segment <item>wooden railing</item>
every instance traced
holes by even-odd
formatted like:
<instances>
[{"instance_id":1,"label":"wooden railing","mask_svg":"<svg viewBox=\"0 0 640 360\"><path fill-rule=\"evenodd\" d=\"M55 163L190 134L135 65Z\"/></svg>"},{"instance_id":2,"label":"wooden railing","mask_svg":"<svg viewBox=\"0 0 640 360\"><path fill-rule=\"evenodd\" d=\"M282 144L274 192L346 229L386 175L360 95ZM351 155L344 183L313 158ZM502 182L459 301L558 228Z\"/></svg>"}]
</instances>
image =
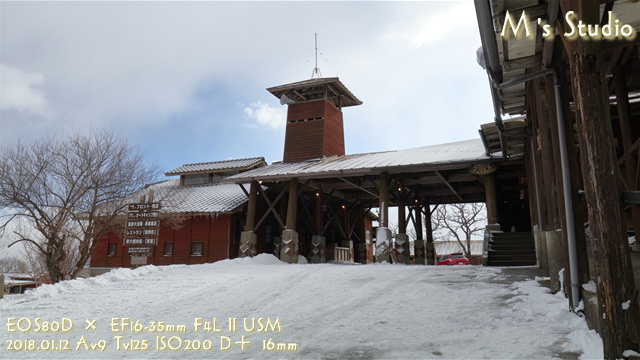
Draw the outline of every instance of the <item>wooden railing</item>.
<instances>
[{"instance_id":1,"label":"wooden railing","mask_svg":"<svg viewBox=\"0 0 640 360\"><path fill-rule=\"evenodd\" d=\"M351 251L349 247L335 247L334 250L334 260L339 261L353 261L353 259L351 256Z\"/></svg>"}]
</instances>

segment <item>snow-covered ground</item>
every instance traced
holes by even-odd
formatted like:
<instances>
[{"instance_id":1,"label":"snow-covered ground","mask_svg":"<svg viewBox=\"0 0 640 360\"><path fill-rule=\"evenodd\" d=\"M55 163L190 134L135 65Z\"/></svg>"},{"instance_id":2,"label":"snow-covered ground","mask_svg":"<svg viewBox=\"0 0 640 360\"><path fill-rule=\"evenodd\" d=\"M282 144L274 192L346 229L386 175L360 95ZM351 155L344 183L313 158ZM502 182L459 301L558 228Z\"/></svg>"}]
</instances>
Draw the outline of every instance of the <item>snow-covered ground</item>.
<instances>
[{"instance_id":1,"label":"snow-covered ground","mask_svg":"<svg viewBox=\"0 0 640 360\"><path fill-rule=\"evenodd\" d=\"M147 266L134 270L119 269L96 278L67 281L56 285L46 285L23 295L9 296L0 301L0 358L185 358L397 359L432 359L475 358L500 359L602 358L601 338L587 328L584 320L567 311L567 300L560 295L552 295L534 279L528 279L524 271L474 266L443 267L437 266L305 264L283 264L271 255L260 255L251 259L238 259L203 265Z\"/></svg>"}]
</instances>

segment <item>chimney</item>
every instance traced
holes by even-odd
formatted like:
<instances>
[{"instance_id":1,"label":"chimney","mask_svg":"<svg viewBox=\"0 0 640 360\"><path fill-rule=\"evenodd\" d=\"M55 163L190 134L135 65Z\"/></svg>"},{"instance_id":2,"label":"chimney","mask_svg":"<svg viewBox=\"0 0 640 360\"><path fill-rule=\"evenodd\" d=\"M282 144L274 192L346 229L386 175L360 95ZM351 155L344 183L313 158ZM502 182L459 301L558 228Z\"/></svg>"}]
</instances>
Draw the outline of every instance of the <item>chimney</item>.
<instances>
[{"instance_id":1,"label":"chimney","mask_svg":"<svg viewBox=\"0 0 640 360\"><path fill-rule=\"evenodd\" d=\"M353 106L363 104L336 78L317 78L300 82L273 87L266 89L280 99L282 104L288 104L288 109L283 162L297 162L329 156L345 154L343 118L341 108L347 106Z\"/></svg>"}]
</instances>

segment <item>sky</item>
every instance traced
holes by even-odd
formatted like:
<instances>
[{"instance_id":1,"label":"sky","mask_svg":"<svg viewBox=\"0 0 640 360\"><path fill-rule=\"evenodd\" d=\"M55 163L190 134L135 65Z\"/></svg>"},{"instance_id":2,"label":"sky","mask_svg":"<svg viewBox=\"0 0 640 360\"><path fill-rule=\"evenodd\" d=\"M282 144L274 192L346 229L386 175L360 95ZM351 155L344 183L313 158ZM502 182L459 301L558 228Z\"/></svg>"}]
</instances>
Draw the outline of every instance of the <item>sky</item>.
<instances>
[{"instance_id":1,"label":"sky","mask_svg":"<svg viewBox=\"0 0 640 360\"><path fill-rule=\"evenodd\" d=\"M97 277L64 281L54 285L45 285L21 295L9 295L0 301L0 336L3 340L0 358L39 359L83 358L98 359L393 359L603 359L602 338L593 330L589 330L585 318L568 311L568 301L561 291L553 295L542 284L549 278L534 278L536 269L471 266L424 266L389 264L348 265L326 264L285 264L269 253L250 258L241 258L200 265L144 266L134 270L121 268ZM57 326L69 331L46 331ZM124 345L137 346L139 350L127 350ZM237 344L243 338L252 344ZM67 351L49 349L67 346ZM639 355L629 350L626 356ZM594 282L582 286L596 287ZM269 352L269 339L274 344Z\"/></svg>"},{"instance_id":2,"label":"sky","mask_svg":"<svg viewBox=\"0 0 640 360\"><path fill-rule=\"evenodd\" d=\"M86 132L100 128L115 129L143 150L148 161L156 163L166 172L183 164L262 156L269 163L283 159L286 107L265 88L310 79L315 66L314 33L318 40L318 66L323 77L338 77L364 104L343 109L347 154L403 149L476 138L480 124L494 121L486 72L476 62L476 51L481 44L472 1L381 2L111 2L26 2L0 1L0 141L4 143L54 133Z\"/></svg>"}]
</instances>

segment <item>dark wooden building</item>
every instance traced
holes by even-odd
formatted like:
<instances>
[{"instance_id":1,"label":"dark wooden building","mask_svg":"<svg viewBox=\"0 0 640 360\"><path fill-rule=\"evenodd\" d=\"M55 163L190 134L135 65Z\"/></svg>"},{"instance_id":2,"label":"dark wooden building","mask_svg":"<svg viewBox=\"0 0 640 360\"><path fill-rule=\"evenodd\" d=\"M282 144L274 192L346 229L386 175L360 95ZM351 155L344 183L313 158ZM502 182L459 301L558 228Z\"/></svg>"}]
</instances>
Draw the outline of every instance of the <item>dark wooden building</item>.
<instances>
[{"instance_id":1,"label":"dark wooden building","mask_svg":"<svg viewBox=\"0 0 640 360\"><path fill-rule=\"evenodd\" d=\"M481 126L481 134L486 139L488 154L509 154L512 149L521 149L525 156L532 229L534 233L541 267L550 274L556 288L560 287L559 270L564 269L564 289L570 300L570 307L579 313L581 299L590 325L598 330L604 342L605 358L622 358L625 350L640 350L638 287L640 276L640 254L631 250L629 243L637 240L640 229L639 173L640 115L640 2L633 0L608 1L550 0L475 0L482 45L478 61L487 71L495 112L494 122ZM519 124L511 124L508 119L514 116L520 117ZM595 283L597 291L591 292L592 286L581 286L591 281ZM634 261L638 270L634 277Z\"/></svg>"}]
</instances>

